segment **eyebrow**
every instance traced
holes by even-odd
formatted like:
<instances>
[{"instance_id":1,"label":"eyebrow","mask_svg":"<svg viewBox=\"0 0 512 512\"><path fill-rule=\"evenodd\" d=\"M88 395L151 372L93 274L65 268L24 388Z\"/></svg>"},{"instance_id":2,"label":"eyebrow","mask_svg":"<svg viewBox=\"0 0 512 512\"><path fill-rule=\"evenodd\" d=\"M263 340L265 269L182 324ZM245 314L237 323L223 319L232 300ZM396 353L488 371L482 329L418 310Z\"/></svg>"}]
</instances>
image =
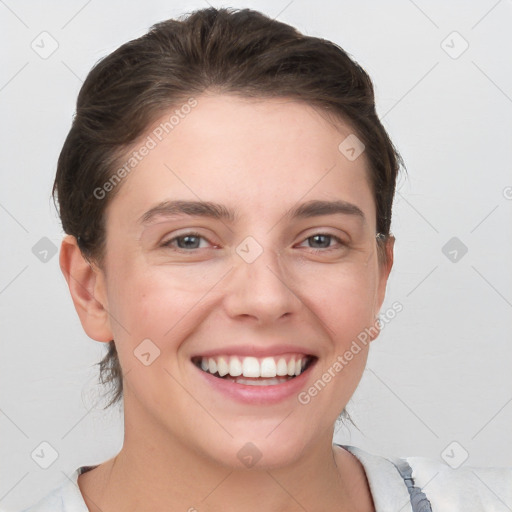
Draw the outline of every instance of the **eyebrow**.
<instances>
[{"instance_id":1,"label":"eyebrow","mask_svg":"<svg viewBox=\"0 0 512 512\"><path fill-rule=\"evenodd\" d=\"M144 224L148 224L156 218L160 216L169 217L180 215L208 217L214 219L235 222L238 217L237 213L233 210L221 204L205 201L192 201L174 200L172 201L163 201L143 214L138 221ZM319 216L340 214L354 216L359 218L364 222L365 216L362 210L357 206L351 203L341 200L328 201L326 200L312 200L295 207L288 211L285 216L291 219L300 218L309 218Z\"/></svg>"}]
</instances>

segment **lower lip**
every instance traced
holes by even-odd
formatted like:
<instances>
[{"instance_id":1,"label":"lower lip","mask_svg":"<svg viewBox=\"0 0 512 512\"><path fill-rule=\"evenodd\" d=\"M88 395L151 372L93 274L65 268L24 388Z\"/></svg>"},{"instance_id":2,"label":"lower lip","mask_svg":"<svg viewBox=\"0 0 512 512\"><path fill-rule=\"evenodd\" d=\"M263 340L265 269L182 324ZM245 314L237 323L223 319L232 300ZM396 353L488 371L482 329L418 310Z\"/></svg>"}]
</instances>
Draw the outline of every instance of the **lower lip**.
<instances>
[{"instance_id":1,"label":"lower lip","mask_svg":"<svg viewBox=\"0 0 512 512\"><path fill-rule=\"evenodd\" d=\"M316 363L316 359L303 373L283 383L273 385L261 386L238 384L232 381L220 378L203 371L192 363L193 367L198 371L208 386L239 402L253 404L271 404L283 401L297 395L304 387L312 369Z\"/></svg>"}]
</instances>

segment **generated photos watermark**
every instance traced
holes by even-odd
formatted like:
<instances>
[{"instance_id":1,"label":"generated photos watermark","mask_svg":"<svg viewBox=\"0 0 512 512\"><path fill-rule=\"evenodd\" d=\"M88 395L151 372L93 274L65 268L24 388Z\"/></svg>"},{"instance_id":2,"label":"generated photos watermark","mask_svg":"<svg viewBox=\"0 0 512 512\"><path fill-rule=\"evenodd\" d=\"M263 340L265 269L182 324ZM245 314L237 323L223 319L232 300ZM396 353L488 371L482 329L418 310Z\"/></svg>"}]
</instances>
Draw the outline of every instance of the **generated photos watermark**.
<instances>
[{"instance_id":1,"label":"generated photos watermark","mask_svg":"<svg viewBox=\"0 0 512 512\"><path fill-rule=\"evenodd\" d=\"M357 338L353 340L350 347L342 354L337 356L332 365L306 390L300 392L297 397L300 404L305 405L309 404L314 397L318 395L337 374L339 374L370 341L377 336L384 326L390 323L403 309L403 305L399 302L395 301L390 308L389 308L375 320L374 324L370 327L366 328L358 334Z\"/></svg>"},{"instance_id":2,"label":"generated photos watermark","mask_svg":"<svg viewBox=\"0 0 512 512\"><path fill-rule=\"evenodd\" d=\"M125 161L102 186L94 189L93 194L96 199L101 200L105 198L125 177L129 175L148 154L170 133L180 124L198 103L196 99L192 97L178 109L175 109L168 119L163 121L155 128L151 132L137 150L134 150Z\"/></svg>"}]
</instances>

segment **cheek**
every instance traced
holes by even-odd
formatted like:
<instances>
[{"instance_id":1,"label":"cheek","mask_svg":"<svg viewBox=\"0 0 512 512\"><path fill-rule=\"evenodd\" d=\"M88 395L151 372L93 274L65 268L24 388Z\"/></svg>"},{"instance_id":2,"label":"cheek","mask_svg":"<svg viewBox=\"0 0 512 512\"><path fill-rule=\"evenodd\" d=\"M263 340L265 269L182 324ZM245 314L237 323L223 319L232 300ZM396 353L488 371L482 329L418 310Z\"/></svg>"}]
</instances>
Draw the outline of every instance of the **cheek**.
<instances>
[{"instance_id":1,"label":"cheek","mask_svg":"<svg viewBox=\"0 0 512 512\"><path fill-rule=\"evenodd\" d=\"M374 305L377 289L376 284L377 280L376 265L369 263L356 262L348 265L331 265L323 267L321 271L312 269L308 271L304 268L299 278L295 281L298 293L304 303L308 305L322 321L326 327L328 334L342 343L346 343L348 338L356 336L368 326L374 322Z\"/></svg>"},{"instance_id":2,"label":"cheek","mask_svg":"<svg viewBox=\"0 0 512 512\"><path fill-rule=\"evenodd\" d=\"M319 394L317 405L320 409L329 410L333 421L339 413L339 404L346 404L359 383L366 364L371 340L369 333L374 323L373 304L376 291L376 275L375 266L371 265L358 264L350 267L341 268L325 273L322 286L317 286L309 296L311 307L322 325L331 343L326 356L319 362L318 373L319 378L325 385L327 392Z\"/></svg>"},{"instance_id":3,"label":"cheek","mask_svg":"<svg viewBox=\"0 0 512 512\"><path fill-rule=\"evenodd\" d=\"M199 301L209 287L203 278L184 269L174 270L162 266L148 267L141 266L136 269L126 270L118 274L119 279L113 281L108 285L114 292L108 297L113 319L113 329L118 341L123 343L122 350L133 349L143 340L149 338L161 349L168 349L174 340L183 339L198 322L205 306Z\"/></svg>"},{"instance_id":4,"label":"cheek","mask_svg":"<svg viewBox=\"0 0 512 512\"><path fill-rule=\"evenodd\" d=\"M109 305L115 339L132 352L141 341L147 338L154 341L162 350L167 350L186 338L216 308L222 308L222 280L231 266L220 261L193 265L172 266L149 264L136 258L130 261L119 258L108 284L109 294ZM372 259L358 255L339 263L327 264L308 262L298 265L292 262L282 269L282 279L323 325L326 335L338 344L347 344L373 321L373 306L376 290L376 266Z\"/></svg>"}]
</instances>

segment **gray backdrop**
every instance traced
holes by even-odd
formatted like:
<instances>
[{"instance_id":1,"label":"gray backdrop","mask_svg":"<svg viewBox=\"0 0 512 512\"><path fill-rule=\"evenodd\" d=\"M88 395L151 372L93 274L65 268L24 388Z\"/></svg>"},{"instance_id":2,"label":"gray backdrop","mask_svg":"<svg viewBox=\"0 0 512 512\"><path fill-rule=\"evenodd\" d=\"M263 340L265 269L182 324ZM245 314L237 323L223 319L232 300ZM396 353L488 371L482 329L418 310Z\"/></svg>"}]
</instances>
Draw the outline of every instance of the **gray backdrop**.
<instances>
[{"instance_id":1,"label":"gray backdrop","mask_svg":"<svg viewBox=\"0 0 512 512\"><path fill-rule=\"evenodd\" d=\"M511 340L512 296L512 174L511 170L512 136L512 2L508 0L451 1L397 0L388 2L304 0L210 2L215 6L252 7L297 27L307 34L332 39L355 57L374 79L379 113L406 162L409 174L399 179L392 229L397 239L395 264L383 310L398 300L404 308L384 329L378 340L372 344L368 367L348 408L360 430L342 427L336 430L336 441L353 444L376 454L404 456L420 455L445 460L451 467L512 465L512 346ZM104 412L98 403L97 366L105 347L84 335L58 266L57 248L63 235L50 196L58 154L71 122L78 90L92 64L126 41L143 34L154 23L207 5L206 1L130 1L68 0L40 2L0 0L0 29L3 59L0 87L2 159L1 164L0 214L3 246L0 284L2 330L0 426L1 434L0 507L14 511L45 494L80 465L99 463L115 455L122 445L122 416L119 410Z\"/></svg>"}]
</instances>

